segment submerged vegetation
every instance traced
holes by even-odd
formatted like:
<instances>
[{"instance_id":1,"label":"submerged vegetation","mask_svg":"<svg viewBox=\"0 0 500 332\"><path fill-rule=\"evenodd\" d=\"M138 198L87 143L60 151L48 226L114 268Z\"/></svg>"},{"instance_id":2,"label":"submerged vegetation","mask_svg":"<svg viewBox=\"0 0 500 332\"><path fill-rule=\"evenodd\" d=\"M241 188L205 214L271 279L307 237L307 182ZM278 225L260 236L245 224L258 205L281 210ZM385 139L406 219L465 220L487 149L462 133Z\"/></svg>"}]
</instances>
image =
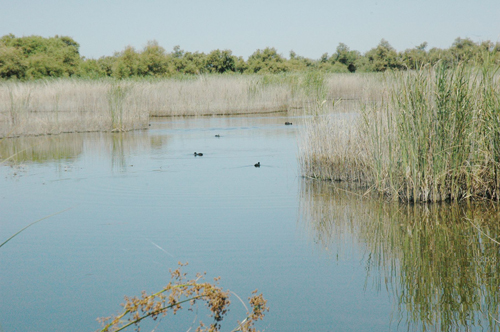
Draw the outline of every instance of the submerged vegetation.
<instances>
[{"instance_id":1,"label":"submerged vegetation","mask_svg":"<svg viewBox=\"0 0 500 332\"><path fill-rule=\"evenodd\" d=\"M463 64L451 67L439 62L437 66L427 66L413 72L397 72L386 76L385 92L379 101L365 101L359 105L363 109L360 115L343 124L331 116L323 116L312 119L303 137L301 162L305 176L327 179L359 182L394 199L416 202L425 201L459 200L469 198L500 199L500 135L500 78L497 67L486 65L480 68Z\"/></svg>"}]
</instances>

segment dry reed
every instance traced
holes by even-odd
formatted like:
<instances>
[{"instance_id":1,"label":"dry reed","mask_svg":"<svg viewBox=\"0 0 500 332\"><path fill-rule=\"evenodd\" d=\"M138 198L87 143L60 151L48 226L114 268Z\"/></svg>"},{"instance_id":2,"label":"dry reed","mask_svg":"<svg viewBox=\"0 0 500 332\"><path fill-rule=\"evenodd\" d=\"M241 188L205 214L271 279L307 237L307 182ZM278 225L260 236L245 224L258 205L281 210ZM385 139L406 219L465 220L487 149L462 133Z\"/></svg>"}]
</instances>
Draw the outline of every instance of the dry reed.
<instances>
[{"instance_id":1,"label":"dry reed","mask_svg":"<svg viewBox=\"0 0 500 332\"><path fill-rule=\"evenodd\" d=\"M95 80L73 79L46 80L31 82L0 82L0 137L11 137L29 135L56 134L67 132L106 131L122 131L147 128L149 116L222 115L284 111L300 108L305 104L315 103L319 100L348 99L358 99L367 94L374 95L378 87L379 75L344 75L325 75L321 73L274 75L213 75L186 77L182 79L138 80Z\"/></svg>"}]
</instances>

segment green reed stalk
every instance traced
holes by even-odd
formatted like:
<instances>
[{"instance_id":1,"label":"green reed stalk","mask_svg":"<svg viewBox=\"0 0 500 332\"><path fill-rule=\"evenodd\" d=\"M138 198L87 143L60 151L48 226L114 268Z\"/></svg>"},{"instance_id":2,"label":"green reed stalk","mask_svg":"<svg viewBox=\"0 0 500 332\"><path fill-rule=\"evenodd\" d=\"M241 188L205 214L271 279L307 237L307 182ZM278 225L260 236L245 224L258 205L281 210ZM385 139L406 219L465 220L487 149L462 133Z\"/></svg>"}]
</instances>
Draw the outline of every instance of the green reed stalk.
<instances>
[{"instance_id":1,"label":"green reed stalk","mask_svg":"<svg viewBox=\"0 0 500 332\"><path fill-rule=\"evenodd\" d=\"M390 105L382 105L374 112L365 114L365 130L377 144L372 146L375 184L378 190L400 199L413 202L422 201L458 200L466 198L483 196L498 199L498 177L493 178L498 172L499 165L498 154L498 134L493 131L499 128L498 87L498 77L487 68L482 69L482 73L476 68L459 65L453 68L446 68L442 63L433 68L428 67L415 72L395 74L397 83L391 94L392 99ZM383 111L383 107L389 107L390 111L385 112L385 121L377 120L374 115ZM386 128L379 128L381 123Z\"/></svg>"},{"instance_id":2,"label":"green reed stalk","mask_svg":"<svg viewBox=\"0 0 500 332\"><path fill-rule=\"evenodd\" d=\"M33 225L41 221L49 218L67 211L73 208L73 207L66 209L55 213L37 220L33 222L26 226L10 237L7 240L0 244L0 248L22 232Z\"/></svg>"}]
</instances>

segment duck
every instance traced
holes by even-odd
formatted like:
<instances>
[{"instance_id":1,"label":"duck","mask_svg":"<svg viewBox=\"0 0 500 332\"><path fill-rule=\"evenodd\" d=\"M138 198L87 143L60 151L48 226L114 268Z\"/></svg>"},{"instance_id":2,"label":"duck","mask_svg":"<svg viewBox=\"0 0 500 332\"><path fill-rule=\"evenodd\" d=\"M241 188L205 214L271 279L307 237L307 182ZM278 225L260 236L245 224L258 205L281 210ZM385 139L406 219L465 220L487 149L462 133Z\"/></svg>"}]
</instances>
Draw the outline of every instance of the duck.
<instances>
[{"instance_id":1,"label":"duck","mask_svg":"<svg viewBox=\"0 0 500 332\"><path fill-rule=\"evenodd\" d=\"M222 137L218 134L216 134L215 137L219 138Z\"/></svg>"},{"instance_id":2,"label":"duck","mask_svg":"<svg viewBox=\"0 0 500 332\"><path fill-rule=\"evenodd\" d=\"M260 162L259 162L254 165L256 167L260 167Z\"/></svg>"},{"instance_id":3,"label":"duck","mask_svg":"<svg viewBox=\"0 0 500 332\"><path fill-rule=\"evenodd\" d=\"M194 156L203 156L203 153L200 153L194 152Z\"/></svg>"},{"instance_id":4,"label":"duck","mask_svg":"<svg viewBox=\"0 0 500 332\"><path fill-rule=\"evenodd\" d=\"M285 122L285 125L292 125L292 122Z\"/></svg>"}]
</instances>

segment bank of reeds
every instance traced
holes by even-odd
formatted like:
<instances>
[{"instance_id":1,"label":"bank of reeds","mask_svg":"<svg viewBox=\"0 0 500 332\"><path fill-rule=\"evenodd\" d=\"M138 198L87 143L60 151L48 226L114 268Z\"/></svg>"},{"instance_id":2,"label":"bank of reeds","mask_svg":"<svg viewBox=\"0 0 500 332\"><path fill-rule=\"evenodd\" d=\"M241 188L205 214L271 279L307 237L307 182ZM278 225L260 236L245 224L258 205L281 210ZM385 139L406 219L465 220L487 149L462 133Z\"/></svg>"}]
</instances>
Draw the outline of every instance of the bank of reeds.
<instances>
[{"instance_id":1,"label":"bank of reeds","mask_svg":"<svg viewBox=\"0 0 500 332\"><path fill-rule=\"evenodd\" d=\"M480 69L462 64L450 69L442 65L427 67L415 72L402 72L387 74L386 91L378 101L366 101L360 104L360 116L346 124L339 125L332 117L317 117L311 120L303 136L301 162L303 173L307 176L326 179L358 181L392 198L415 202L428 201L458 200L472 198L500 199L500 80L497 68L485 67ZM333 126L340 127L335 132L329 134Z\"/></svg>"},{"instance_id":2,"label":"bank of reeds","mask_svg":"<svg viewBox=\"0 0 500 332\"><path fill-rule=\"evenodd\" d=\"M359 98L364 94L369 94L378 89L378 75L349 75L345 74L327 75L317 72L300 74L266 75L210 75L168 79L115 80L109 79L95 80L73 79L44 80L32 82L0 82L0 137L9 137L29 135L54 134L67 132L104 131L122 131L147 128L149 116L224 115L285 111L301 108L306 104L314 104L318 100L348 99Z\"/></svg>"}]
</instances>

